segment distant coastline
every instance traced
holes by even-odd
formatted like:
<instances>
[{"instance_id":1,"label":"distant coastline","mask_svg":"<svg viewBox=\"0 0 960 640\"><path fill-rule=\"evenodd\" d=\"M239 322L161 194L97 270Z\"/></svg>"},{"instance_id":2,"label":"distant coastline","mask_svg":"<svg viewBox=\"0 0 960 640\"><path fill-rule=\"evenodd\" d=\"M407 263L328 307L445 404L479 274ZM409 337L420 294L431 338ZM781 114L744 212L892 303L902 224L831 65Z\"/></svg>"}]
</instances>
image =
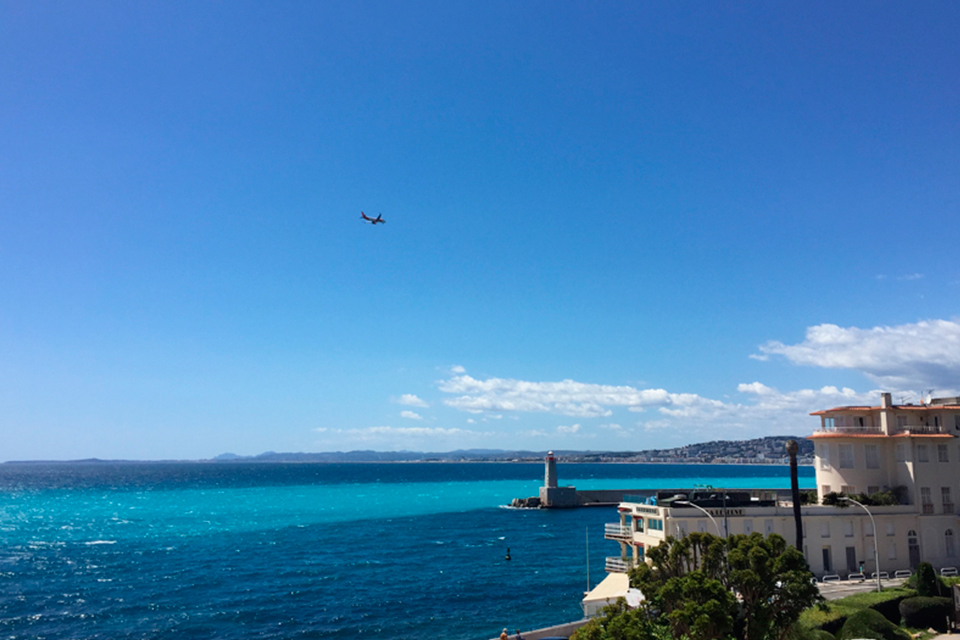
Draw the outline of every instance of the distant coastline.
<instances>
[{"instance_id":1,"label":"distant coastline","mask_svg":"<svg viewBox=\"0 0 960 640\"><path fill-rule=\"evenodd\" d=\"M558 460L566 464L585 463L616 463L775 465L789 464L784 445L789 440L796 440L800 446L798 461L800 465L813 465L813 443L804 438L795 436L770 436L763 438L735 441L714 441L667 449L655 449L636 451L600 451L554 450ZM487 449L469 449L442 453L405 451L390 452L362 451L306 453L286 453L268 452L252 456L244 456L226 453L210 459L194 460L107 460L101 459L8 461L3 464L41 464L48 463L93 464L136 464L149 462L210 463L219 464L242 463L441 463L459 462L540 463L548 451L518 451Z\"/></svg>"}]
</instances>

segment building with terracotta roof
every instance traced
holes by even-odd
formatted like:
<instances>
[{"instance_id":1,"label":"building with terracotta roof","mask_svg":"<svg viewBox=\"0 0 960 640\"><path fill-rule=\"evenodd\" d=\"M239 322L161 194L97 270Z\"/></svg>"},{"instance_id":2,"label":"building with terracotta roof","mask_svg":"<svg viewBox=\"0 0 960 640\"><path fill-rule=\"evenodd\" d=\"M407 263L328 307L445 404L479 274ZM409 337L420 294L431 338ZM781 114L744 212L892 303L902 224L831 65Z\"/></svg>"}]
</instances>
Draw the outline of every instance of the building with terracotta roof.
<instances>
[{"instance_id":1,"label":"building with terracotta roof","mask_svg":"<svg viewBox=\"0 0 960 640\"><path fill-rule=\"evenodd\" d=\"M820 428L809 437L815 443L815 468L818 503L802 506L803 536L802 549L813 573L819 577L864 573L868 579L876 573L892 575L914 569L920 561L927 561L950 574L960 563L960 518L957 506L960 493L960 398L935 398L921 404L892 404L890 393L883 393L880 406L843 406L812 413L820 419ZM696 530L724 535L758 532L779 534L792 543L797 539L792 503L774 491L763 495L703 488L660 491L655 499L624 500L618 507L620 521L606 525L605 538L619 542L621 554L607 559L607 571L623 572L645 559L645 551L670 536L679 537ZM867 504L864 509L845 501L832 506L840 492ZM893 496L897 496L894 504L879 505Z\"/></svg>"}]
</instances>

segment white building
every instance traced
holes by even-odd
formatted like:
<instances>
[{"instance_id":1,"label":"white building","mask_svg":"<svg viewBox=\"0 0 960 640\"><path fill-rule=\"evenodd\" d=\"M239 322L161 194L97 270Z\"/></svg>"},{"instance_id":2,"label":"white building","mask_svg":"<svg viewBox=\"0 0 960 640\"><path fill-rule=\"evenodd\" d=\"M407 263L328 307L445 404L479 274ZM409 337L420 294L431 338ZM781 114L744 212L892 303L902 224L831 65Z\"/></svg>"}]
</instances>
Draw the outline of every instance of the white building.
<instances>
[{"instance_id":1,"label":"white building","mask_svg":"<svg viewBox=\"0 0 960 640\"><path fill-rule=\"evenodd\" d=\"M877 523L875 532L866 511L852 504L847 508L811 504L801 507L804 533L802 549L815 576L857 574L862 567L868 578L877 570L873 545L878 545L880 574L915 568L920 561L929 561L936 569L960 566L960 518L955 500L960 494L960 398L935 399L923 404L892 405L890 394L884 393L879 406L844 406L813 413L820 418L820 428L809 437L815 442L816 487L819 500L829 493L870 494L902 488L902 505L867 507ZM797 539L792 504L772 495L752 497L736 491L725 492L717 490L711 492L678 490L659 492L658 504L624 501L619 506L620 521L606 525L605 537L620 543L621 555L606 559L608 572L623 572L644 559L645 551L669 536L679 537L693 531L727 534L777 533L791 543ZM682 506L668 497L681 493Z\"/></svg>"}]
</instances>

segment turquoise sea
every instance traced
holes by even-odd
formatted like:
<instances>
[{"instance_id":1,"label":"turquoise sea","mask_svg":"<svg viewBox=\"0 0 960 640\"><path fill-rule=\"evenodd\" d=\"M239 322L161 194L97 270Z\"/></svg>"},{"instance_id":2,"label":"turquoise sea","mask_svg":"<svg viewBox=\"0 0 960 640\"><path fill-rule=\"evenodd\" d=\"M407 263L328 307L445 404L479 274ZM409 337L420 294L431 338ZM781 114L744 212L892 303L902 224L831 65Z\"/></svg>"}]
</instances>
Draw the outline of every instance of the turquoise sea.
<instances>
[{"instance_id":1,"label":"turquoise sea","mask_svg":"<svg viewBox=\"0 0 960 640\"><path fill-rule=\"evenodd\" d=\"M603 540L603 523L617 520L615 508L563 510L517 510L504 507L514 498L535 495L544 477L542 464L450 463L434 464L94 463L0 464L0 639L72 638L350 638L482 640L495 637L503 627L526 630L581 618L579 602L586 587L603 579L604 556L617 553L617 544ZM571 464L558 465L561 482L582 489L652 489L706 484L721 487L789 487L788 468L778 466ZM813 468L800 468L802 488L814 487Z\"/></svg>"}]
</instances>

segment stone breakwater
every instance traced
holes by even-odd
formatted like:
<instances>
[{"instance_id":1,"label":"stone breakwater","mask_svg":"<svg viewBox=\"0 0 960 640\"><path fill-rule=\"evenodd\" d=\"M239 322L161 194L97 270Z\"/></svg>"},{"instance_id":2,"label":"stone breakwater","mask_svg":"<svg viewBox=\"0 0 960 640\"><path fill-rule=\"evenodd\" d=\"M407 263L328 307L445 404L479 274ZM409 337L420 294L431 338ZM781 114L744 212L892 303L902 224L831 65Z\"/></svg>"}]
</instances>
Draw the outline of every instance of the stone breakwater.
<instances>
[{"instance_id":1,"label":"stone breakwater","mask_svg":"<svg viewBox=\"0 0 960 640\"><path fill-rule=\"evenodd\" d=\"M656 491L648 489L581 490L577 490L573 487L554 487L541 489L541 495L524 498L516 498L511 502L511 506L517 508L575 508L593 506L614 506L623 501L625 495L645 497L656 495Z\"/></svg>"}]
</instances>

